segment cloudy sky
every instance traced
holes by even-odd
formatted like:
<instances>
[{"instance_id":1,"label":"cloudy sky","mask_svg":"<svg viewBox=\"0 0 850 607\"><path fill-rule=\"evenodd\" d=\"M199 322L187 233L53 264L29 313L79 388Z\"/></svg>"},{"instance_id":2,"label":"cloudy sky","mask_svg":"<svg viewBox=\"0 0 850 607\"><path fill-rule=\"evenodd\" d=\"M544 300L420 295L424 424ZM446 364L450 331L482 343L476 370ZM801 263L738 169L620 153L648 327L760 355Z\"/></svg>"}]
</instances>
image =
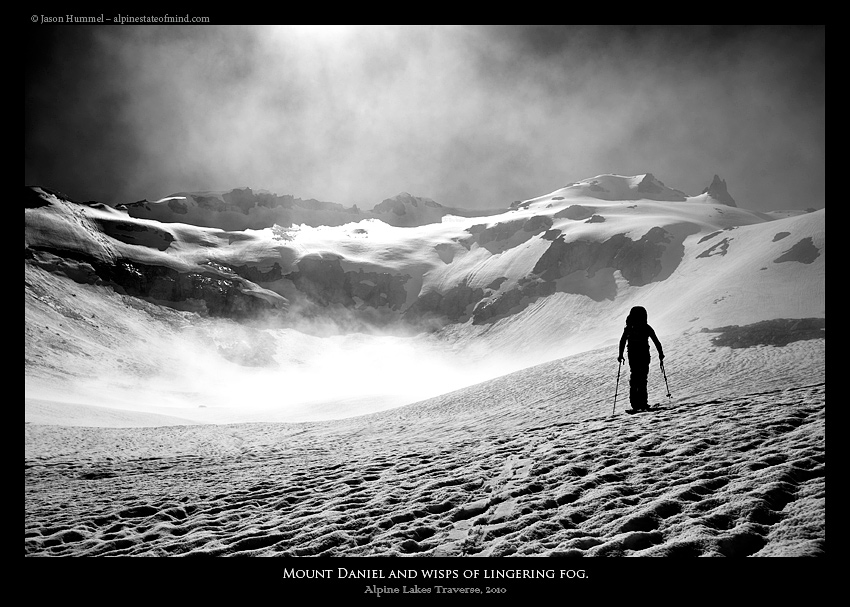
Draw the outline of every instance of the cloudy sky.
<instances>
[{"instance_id":1,"label":"cloudy sky","mask_svg":"<svg viewBox=\"0 0 850 607\"><path fill-rule=\"evenodd\" d=\"M492 208L548 193L573 181L605 173L632 175L650 172L669 186L696 196L719 174L741 207L757 210L822 208L825 194L825 26L150 26L32 25L27 32L25 97L25 182L59 190L75 199L117 203L159 198L175 192L245 187L369 208L402 190L449 206Z\"/></svg>"}]
</instances>

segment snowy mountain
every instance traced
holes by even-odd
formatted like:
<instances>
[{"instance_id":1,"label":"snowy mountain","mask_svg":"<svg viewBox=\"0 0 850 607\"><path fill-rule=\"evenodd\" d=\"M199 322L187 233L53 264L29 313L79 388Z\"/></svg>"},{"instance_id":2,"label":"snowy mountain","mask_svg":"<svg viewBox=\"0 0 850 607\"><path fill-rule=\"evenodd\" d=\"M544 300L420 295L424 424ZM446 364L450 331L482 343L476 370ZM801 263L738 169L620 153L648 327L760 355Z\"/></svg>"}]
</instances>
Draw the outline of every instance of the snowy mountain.
<instances>
[{"instance_id":1,"label":"snowy mountain","mask_svg":"<svg viewBox=\"0 0 850 607\"><path fill-rule=\"evenodd\" d=\"M484 216L448 213L434 202L404 194L377 205L375 213L399 220L396 226L372 216L345 223L337 206L291 203L303 222L236 228L239 210L211 210L215 201L192 194L148 205L161 219L134 216L141 208L76 202L40 186L25 190L25 554L36 556L220 555L417 557L586 556L817 556L825 554L825 212L762 214L723 204L718 186L690 198L650 176L600 175ZM664 346L666 371L652 364L648 384L653 411L628 416L628 373L615 359L624 319L632 305L642 305ZM210 197L228 204L246 200L247 220L282 220L281 207L256 207L254 193ZM442 593L452 581L415 580L424 588ZM409 560L405 571L430 570L432 561ZM736 560L737 585L755 578ZM363 581L345 587L349 597L363 594ZM593 579L608 581L593 562ZM396 566L376 560L379 573ZM645 571L629 566L639 584Z\"/></svg>"},{"instance_id":2,"label":"snowy mountain","mask_svg":"<svg viewBox=\"0 0 850 607\"><path fill-rule=\"evenodd\" d=\"M79 403L103 402L107 391L113 406L126 406L142 368L166 387L172 407L145 407L141 410L198 420L243 419L244 410L216 417L189 404L208 388L195 382L224 363L231 380L267 386L286 376L289 405L268 415L278 419L344 416L410 402L542 362L615 344L629 308L644 305L658 334L670 338L709 328L750 324L773 319L824 317L824 210L778 218L736 207L719 176L701 195L690 197L648 174L636 176L599 175L481 217L404 193L379 203L371 212L244 189L221 193L180 193L162 200L109 207L98 203L77 203L43 187L26 189L27 396L49 399L76 393ZM115 375L110 391L81 387L84 376L98 387L105 363ZM122 344L102 324L108 320L124 335ZM198 354L189 335L212 347ZM398 381L375 380L378 366ZM183 368L182 378L162 380ZM60 347L51 332L67 340Z\"/></svg>"},{"instance_id":3,"label":"snowy mountain","mask_svg":"<svg viewBox=\"0 0 850 607\"><path fill-rule=\"evenodd\" d=\"M642 199L662 201L678 201L683 202L687 200L686 195L681 191L669 188L651 174L628 177L616 175L602 175L574 183L567 186L573 193L603 200L638 200Z\"/></svg>"},{"instance_id":4,"label":"snowy mountain","mask_svg":"<svg viewBox=\"0 0 850 607\"><path fill-rule=\"evenodd\" d=\"M314 199L304 200L288 195L281 196L265 191L253 191L247 187L228 191L180 192L152 202L146 200L116 206L133 218L150 219L166 223L187 223L192 225L230 230L262 229L276 225L290 227L294 225L323 226L337 226L374 218L390 225L406 227L439 222L444 215L476 216L486 213L445 207L428 198L416 197L404 192L378 203L371 211L362 211L355 206L347 207L336 203L319 201Z\"/></svg>"}]
</instances>

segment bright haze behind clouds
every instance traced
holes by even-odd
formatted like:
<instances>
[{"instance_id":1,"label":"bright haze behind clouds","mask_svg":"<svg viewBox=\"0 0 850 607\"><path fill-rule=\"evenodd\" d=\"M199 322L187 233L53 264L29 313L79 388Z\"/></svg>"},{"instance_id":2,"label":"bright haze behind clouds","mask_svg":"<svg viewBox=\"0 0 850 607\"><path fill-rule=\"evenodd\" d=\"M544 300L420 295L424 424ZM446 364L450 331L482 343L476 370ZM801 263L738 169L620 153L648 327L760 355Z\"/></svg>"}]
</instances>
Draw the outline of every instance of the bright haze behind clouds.
<instances>
[{"instance_id":1,"label":"bright haze behind clouds","mask_svg":"<svg viewBox=\"0 0 850 607\"><path fill-rule=\"evenodd\" d=\"M474 209L495 208L550 192L571 182L604 173L635 175L650 172L669 186L696 196L719 173L740 207L763 211L825 206L825 26L427 26L34 26L28 32L25 101L25 183L59 190L75 199L117 203L159 198L179 191L224 190L242 186L367 208L404 190L446 205Z\"/></svg>"}]
</instances>

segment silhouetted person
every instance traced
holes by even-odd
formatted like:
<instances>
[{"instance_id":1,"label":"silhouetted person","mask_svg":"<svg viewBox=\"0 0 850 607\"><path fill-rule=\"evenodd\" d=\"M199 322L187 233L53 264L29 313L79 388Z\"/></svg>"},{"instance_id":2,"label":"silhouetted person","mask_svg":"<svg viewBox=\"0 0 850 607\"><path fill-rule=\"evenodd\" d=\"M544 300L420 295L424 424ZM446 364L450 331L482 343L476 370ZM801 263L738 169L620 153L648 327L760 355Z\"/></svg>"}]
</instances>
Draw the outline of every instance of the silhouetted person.
<instances>
[{"instance_id":1,"label":"silhouetted person","mask_svg":"<svg viewBox=\"0 0 850 607\"><path fill-rule=\"evenodd\" d=\"M648 402L647 383L650 360L649 338L651 338L658 352L659 360L663 362L664 356L661 344L652 328L647 322L647 313L644 307L637 306L632 308L626 320L626 325L619 343L619 349L618 362L622 363L624 347L628 344L628 357L630 369L630 402L633 410L640 410L649 408Z\"/></svg>"}]
</instances>

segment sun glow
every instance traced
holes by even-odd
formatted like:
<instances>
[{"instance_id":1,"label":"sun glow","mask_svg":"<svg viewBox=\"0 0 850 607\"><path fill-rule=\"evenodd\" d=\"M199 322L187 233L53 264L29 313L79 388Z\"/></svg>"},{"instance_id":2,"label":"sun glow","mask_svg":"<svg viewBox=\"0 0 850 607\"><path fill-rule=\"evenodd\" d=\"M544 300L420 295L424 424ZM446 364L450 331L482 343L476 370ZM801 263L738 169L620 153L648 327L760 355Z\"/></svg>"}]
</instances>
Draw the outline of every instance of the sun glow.
<instances>
[{"instance_id":1,"label":"sun glow","mask_svg":"<svg viewBox=\"0 0 850 607\"><path fill-rule=\"evenodd\" d=\"M275 37L282 41L288 41L295 40L300 43L317 43L323 46L332 46L344 43L356 30L369 26L339 25L277 25L271 26L271 31Z\"/></svg>"}]
</instances>

